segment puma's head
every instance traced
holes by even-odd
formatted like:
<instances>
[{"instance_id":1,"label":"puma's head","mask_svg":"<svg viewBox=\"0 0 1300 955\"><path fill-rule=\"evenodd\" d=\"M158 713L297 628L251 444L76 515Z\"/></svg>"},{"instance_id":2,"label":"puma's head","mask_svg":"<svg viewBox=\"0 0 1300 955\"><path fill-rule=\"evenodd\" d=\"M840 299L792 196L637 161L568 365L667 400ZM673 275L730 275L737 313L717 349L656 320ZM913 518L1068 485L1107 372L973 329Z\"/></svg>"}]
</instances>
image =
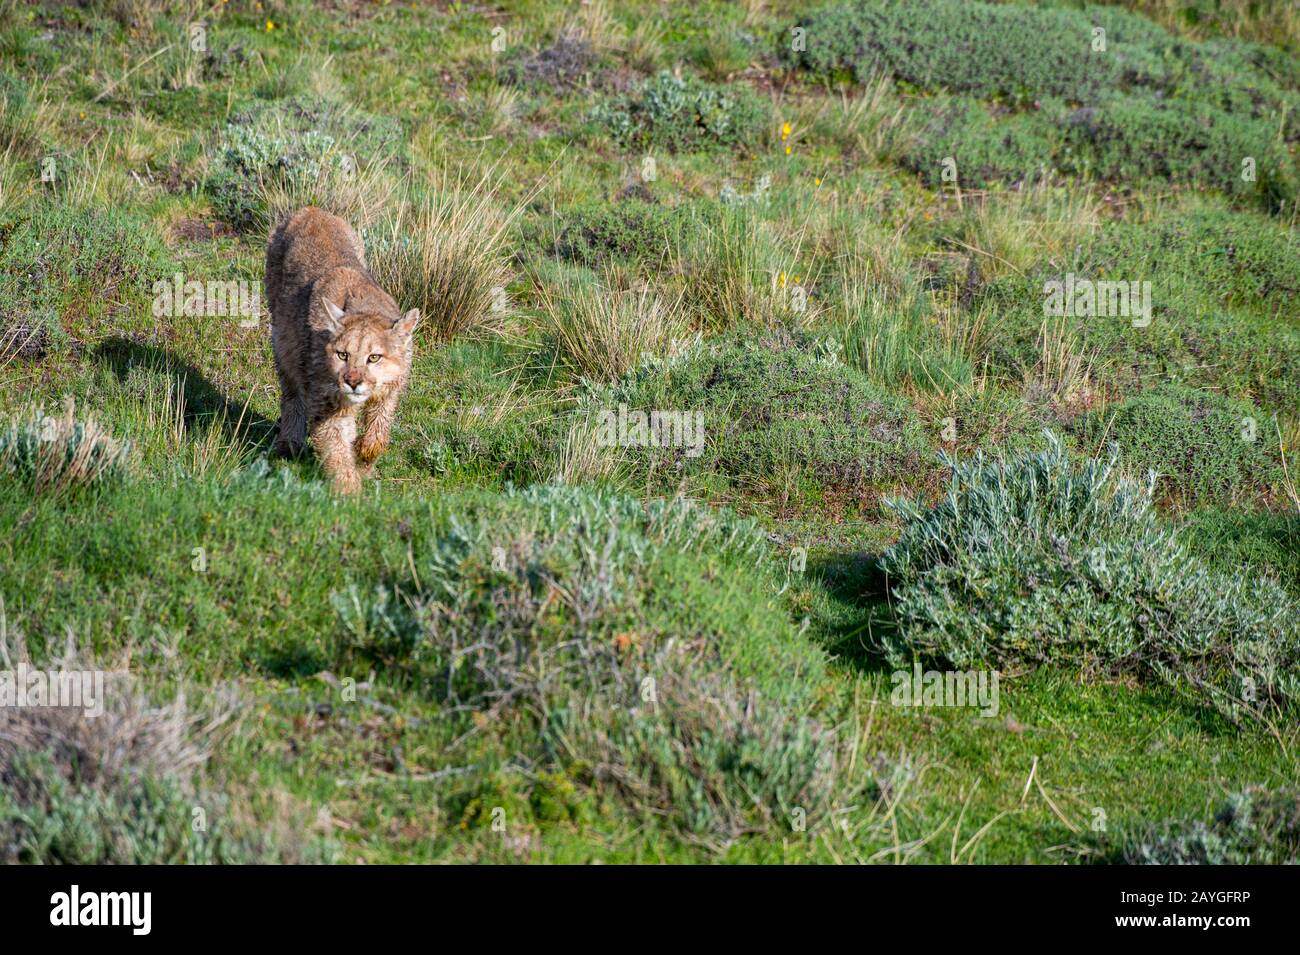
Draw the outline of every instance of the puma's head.
<instances>
[{"instance_id":1,"label":"puma's head","mask_svg":"<svg viewBox=\"0 0 1300 955\"><path fill-rule=\"evenodd\" d=\"M419 318L418 308L411 310L394 322L390 317L370 312L347 313L326 299L324 305L331 324L331 336L326 346L326 364L343 400L359 406L384 385L400 379L408 372L411 337Z\"/></svg>"}]
</instances>

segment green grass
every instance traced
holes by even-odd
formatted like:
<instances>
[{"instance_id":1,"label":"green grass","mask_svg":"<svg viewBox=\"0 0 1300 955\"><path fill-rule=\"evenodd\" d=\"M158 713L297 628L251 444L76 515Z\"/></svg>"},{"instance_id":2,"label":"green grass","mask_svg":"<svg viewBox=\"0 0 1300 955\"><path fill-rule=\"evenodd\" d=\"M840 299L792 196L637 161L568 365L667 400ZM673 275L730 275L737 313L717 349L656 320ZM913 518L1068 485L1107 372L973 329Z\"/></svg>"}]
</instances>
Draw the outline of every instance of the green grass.
<instances>
[{"instance_id":1,"label":"green grass","mask_svg":"<svg viewBox=\"0 0 1300 955\"><path fill-rule=\"evenodd\" d=\"M1162 385L1132 397L1103 411L1091 413L1079 422L1084 444L1096 448L1112 441L1120 446L1122 464L1134 473L1157 472L1157 495L1181 498L1190 505L1229 505L1235 500L1248 501L1276 487L1283 477L1267 418L1254 405L1175 385Z\"/></svg>"},{"instance_id":2,"label":"green grass","mask_svg":"<svg viewBox=\"0 0 1300 955\"><path fill-rule=\"evenodd\" d=\"M1274 71L1251 44L1220 40L1200 42L1177 39L1146 19L1123 10L1095 7L1085 10L1017 4L963 3L950 0L870 4L833 4L794 21L806 36L804 50L781 49L790 64L823 81L850 79L863 84L882 71L907 87L928 93L961 93L921 135L908 162L937 185L944 157L955 157L961 183L975 187L1000 180L1021 181L1039 166L1124 182L1158 180L1215 188L1277 210L1296 195L1296 167L1272 118L1281 113L1283 128L1295 126L1296 76ZM1013 115L995 120L979 103L990 100ZM1250 179L1239 175L1243 158L1252 157L1255 171Z\"/></svg>"},{"instance_id":3,"label":"green grass","mask_svg":"<svg viewBox=\"0 0 1300 955\"><path fill-rule=\"evenodd\" d=\"M1270 5L887 2L864 4L518 4L505 17L465 4L267 5L234 0L209 14L206 50L192 50L182 3L101 4L0 10L0 642L56 666L72 636L82 665L131 665L131 692L103 733L79 720L74 750L38 718L0 728L0 860L30 862L939 862L1283 861L1294 857L1295 643L1300 397L1296 22ZM267 460L279 406L265 320L154 314L157 281L261 282L267 222L302 201L342 211L363 231L376 272L405 308L422 308L413 372L377 481L352 500L332 497L313 458ZM894 675L917 659L936 669L999 667L999 710L893 704ZM1152 282L1153 321L1087 314L1044 321L1044 283L1074 278ZM700 444L605 441L601 412L699 414ZM1026 484L1022 455L1053 453L1044 428L1062 435L1070 466ZM1105 475L1092 494L1050 496L1084 473ZM1160 473L1153 498L1120 479ZM1254 709L1235 699L1242 674L1255 679Z\"/></svg>"}]
</instances>

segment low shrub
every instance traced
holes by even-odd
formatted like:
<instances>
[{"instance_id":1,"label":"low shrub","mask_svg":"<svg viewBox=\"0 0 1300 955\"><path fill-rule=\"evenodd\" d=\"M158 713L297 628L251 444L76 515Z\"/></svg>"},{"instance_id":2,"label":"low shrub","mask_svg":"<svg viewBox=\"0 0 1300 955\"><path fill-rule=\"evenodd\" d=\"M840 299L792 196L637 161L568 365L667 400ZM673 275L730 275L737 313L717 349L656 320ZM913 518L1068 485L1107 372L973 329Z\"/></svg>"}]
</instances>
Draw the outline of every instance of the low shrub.
<instances>
[{"instance_id":1,"label":"low shrub","mask_svg":"<svg viewBox=\"0 0 1300 955\"><path fill-rule=\"evenodd\" d=\"M549 253L564 261L599 268L616 261L653 267L668 258L679 229L681 213L663 206L634 201L623 202L583 206L560 213L554 226L554 237L548 248Z\"/></svg>"},{"instance_id":2,"label":"low shrub","mask_svg":"<svg viewBox=\"0 0 1300 955\"><path fill-rule=\"evenodd\" d=\"M1096 108L1059 110L1050 118L1063 143L1054 164L1064 172L1123 182L1161 180L1211 187L1274 211L1293 198L1297 191L1296 167L1285 146L1277 142L1276 122L1228 111L1213 103L1153 96L1118 96ZM1248 156L1252 162L1252 179L1244 176L1243 162Z\"/></svg>"},{"instance_id":3,"label":"low shrub","mask_svg":"<svg viewBox=\"0 0 1300 955\"><path fill-rule=\"evenodd\" d=\"M28 343L26 347L46 347L68 340L70 333L83 338L88 323L127 309L148 312L154 282L169 277L173 270L161 241L149 223L128 213L87 208L71 204L37 203L0 224L0 348L4 348L7 335Z\"/></svg>"},{"instance_id":4,"label":"low shrub","mask_svg":"<svg viewBox=\"0 0 1300 955\"><path fill-rule=\"evenodd\" d=\"M835 727L783 709L726 677L670 655L648 701L632 695L620 705L564 706L549 715L556 760L600 793L612 792L644 813L673 818L684 832L697 839L724 844L748 833L776 833L794 830L801 815L818 827L863 793L866 781L847 778L844 770L848 755Z\"/></svg>"},{"instance_id":5,"label":"low shrub","mask_svg":"<svg viewBox=\"0 0 1300 955\"><path fill-rule=\"evenodd\" d=\"M1085 10L1053 6L943 0L885 0L871 4L835 2L798 17L794 25L804 31L803 49L796 49L785 34L780 52L785 61L823 79L847 79L864 84L880 71L918 89L952 91L1027 108L1050 97L1081 106L1099 106L1119 93L1202 100L1253 118L1264 118L1295 100L1295 72L1263 61L1257 47L1229 42L1201 43L1180 40L1146 18L1122 9L1093 6Z\"/></svg>"},{"instance_id":6,"label":"low shrub","mask_svg":"<svg viewBox=\"0 0 1300 955\"><path fill-rule=\"evenodd\" d=\"M703 431L694 447L657 440L629 449L628 462L672 487L685 476L732 490L755 484L806 501L822 496L853 498L913 482L923 470L929 444L915 411L904 401L873 384L811 338L803 335L784 340L774 337L748 344L735 341L701 345L665 361L644 363L621 381L586 396L585 407L617 415L672 410L695 416Z\"/></svg>"},{"instance_id":7,"label":"low shrub","mask_svg":"<svg viewBox=\"0 0 1300 955\"><path fill-rule=\"evenodd\" d=\"M1300 328L1284 319L1300 264L1300 250L1287 229L1259 213L1236 211L1198 200L1184 202L1151 220L1113 223L1060 259L1043 262L1020 275L998 277L981 287L976 305L999 315L999 334L988 341L990 366L1014 376L1039 360L1039 336L1044 317L1044 284L1073 274L1077 279L1151 282L1151 323L1139 328L1124 316L1068 316L1063 320L1082 353L1096 356L1092 376L1110 390L1128 393L1172 381L1254 401L1264 412L1289 411L1300 398Z\"/></svg>"},{"instance_id":8,"label":"low shrub","mask_svg":"<svg viewBox=\"0 0 1300 955\"><path fill-rule=\"evenodd\" d=\"M690 77L677 77L666 70L636 86L629 94L598 105L591 116L592 126L610 134L620 145L629 149L662 148L675 152L750 146L763 135L769 118L768 106L747 86L740 84L713 84Z\"/></svg>"},{"instance_id":9,"label":"low shrub","mask_svg":"<svg viewBox=\"0 0 1300 955\"><path fill-rule=\"evenodd\" d=\"M1009 459L990 459L979 453L965 463L943 455L952 472L946 493L933 508L913 500L894 499L889 506L906 522L900 538L880 559L892 591L899 632L882 637L882 649L895 665L908 665L914 656L941 661L956 668L1067 664L1095 674L1119 674L1166 683L1238 720L1300 703L1300 612L1289 596L1275 583L1219 574L1192 555L1176 531L1156 519L1150 487L1120 476L1117 451L1107 459L1072 460L1055 434L1044 451Z\"/></svg>"},{"instance_id":10,"label":"low shrub","mask_svg":"<svg viewBox=\"0 0 1300 955\"><path fill-rule=\"evenodd\" d=\"M961 94L938 108L939 114L916 140L906 161L937 185L941 160L955 158L962 185L981 186L996 181L1021 181L1045 168L1121 181L1158 179L1212 186L1276 211L1297 194L1296 166L1278 137L1276 115L1295 116L1300 97L1296 83L1261 61L1247 44L1183 42L1141 17L1119 10L1094 6L1086 10L950 0L891 1L875 4L838 3L798 18L794 27L804 32L802 50L784 42L782 54L786 61L820 78L868 83L881 72L914 89ZM1000 115L1010 106L1016 112L997 121L976 100L995 101ZM1241 175L1244 157L1252 157L1254 178ZM1282 125L1293 130L1297 121L1287 118Z\"/></svg>"},{"instance_id":11,"label":"low shrub","mask_svg":"<svg viewBox=\"0 0 1300 955\"><path fill-rule=\"evenodd\" d=\"M562 94L581 86L592 74L600 62L599 54L587 40L571 33L565 33L549 46L536 51L521 51L511 54L501 69L501 77L506 83L531 89L547 90L553 93Z\"/></svg>"},{"instance_id":12,"label":"low shrub","mask_svg":"<svg viewBox=\"0 0 1300 955\"><path fill-rule=\"evenodd\" d=\"M1088 252L1099 268L1115 274L1147 275L1169 289L1181 288L1188 297L1261 316L1285 315L1285 308L1300 295L1300 244L1291 230L1276 221L1253 212L1231 210L1209 201L1187 201L1149 222L1117 223L1099 233Z\"/></svg>"},{"instance_id":13,"label":"low shrub","mask_svg":"<svg viewBox=\"0 0 1300 955\"><path fill-rule=\"evenodd\" d=\"M60 417L49 416L40 405L23 415L13 417L0 428L0 475L16 480L34 494L60 495L121 479L127 473L130 457L130 442L117 440L90 418L77 421L73 402L69 398Z\"/></svg>"},{"instance_id":14,"label":"low shrub","mask_svg":"<svg viewBox=\"0 0 1300 955\"><path fill-rule=\"evenodd\" d=\"M902 149L903 164L919 173L929 186L936 189L945 185L949 159L955 164L956 181L963 187L979 187L997 183L1019 183L1032 181L1055 169L1061 136L1041 115L1019 114L999 118L981 103L967 96L948 98L936 97L929 118Z\"/></svg>"},{"instance_id":15,"label":"low shrub","mask_svg":"<svg viewBox=\"0 0 1300 955\"><path fill-rule=\"evenodd\" d=\"M488 716L525 716L529 726L513 742L524 757L619 798L645 817L661 816L675 830L713 842L727 842L747 832L788 828L794 807L806 809L810 826L820 825L853 787L843 776L835 730L809 716L826 663L819 650L789 638L789 621L777 610L754 568L767 549L757 524L679 500L642 503L630 498L557 485L508 493L498 505L455 521L419 566L418 580L370 592L350 588L334 595L349 652L414 681L449 707Z\"/></svg>"},{"instance_id":16,"label":"low shrub","mask_svg":"<svg viewBox=\"0 0 1300 955\"><path fill-rule=\"evenodd\" d=\"M329 842L306 835L301 818L291 827L278 827L276 835L292 834L279 842L263 824L241 816L228 798L201 786L200 771L210 758L214 732L236 714L239 702L230 692L218 692L202 707L193 707L182 692L165 704L152 703L134 676L124 669L110 670L70 646L42 669L79 678L82 672L98 673L102 679L100 698L82 697L82 706L0 706L0 864L240 864L283 861L329 861L335 850ZM0 607L0 659L10 666L11 649L27 661L26 640L10 636ZM88 717L84 706L100 707L98 715Z\"/></svg>"},{"instance_id":17,"label":"low shrub","mask_svg":"<svg viewBox=\"0 0 1300 955\"><path fill-rule=\"evenodd\" d=\"M1161 826L1130 837L1116 860L1132 865L1300 865L1300 794L1292 789L1270 789L1263 787L1251 787L1229 796L1210 821L1168 821Z\"/></svg>"},{"instance_id":18,"label":"low shrub","mask_svg":"<svg viewBox=\"0 0 1300 955\"><path fill-rule=\"evenodd\" d=\"M1215 508L1195 512L1186 518L1185 535L1205 561L1220 573L1237 575L1254 579L1263 577L1277 581L1295 598L1300 599L1300 513L1271 511L1235 511Z\"/></svg>"},{"instance_id":19,"label":"low shrub","mask_svg":"<svg viewBox=\"0 0 1300 955\"><path fill-rule=\"evenodd\" d=\"M400 124L391 118L374 116L333 100L296 97L285 100L260 101L232 115L225 128L205 185L221 217L241 231L266 230L279 214L302 205L317 204L356 223L369 209L383 204L374 200L387 190L381 174L383 163L400 155L403 138Z\"/></svg>"},{"instance_id":20,"label":"low shrub","mask_svg":"<svg viewBox=\"0 0 1300 955\"><path fill-rule=\"evenodd\" d=\"M1183 386L1167 383L1132 397L1103 411L1087 414L1075 422L1083 444L1095 448L1111 440L1119 445L1121 462L1136 473L1157 472L1156 496L1169 497L1188 505L1227 504L1255 499L1282 476L1269 419L1250 403Z\"/></svg>"}]
</instances>

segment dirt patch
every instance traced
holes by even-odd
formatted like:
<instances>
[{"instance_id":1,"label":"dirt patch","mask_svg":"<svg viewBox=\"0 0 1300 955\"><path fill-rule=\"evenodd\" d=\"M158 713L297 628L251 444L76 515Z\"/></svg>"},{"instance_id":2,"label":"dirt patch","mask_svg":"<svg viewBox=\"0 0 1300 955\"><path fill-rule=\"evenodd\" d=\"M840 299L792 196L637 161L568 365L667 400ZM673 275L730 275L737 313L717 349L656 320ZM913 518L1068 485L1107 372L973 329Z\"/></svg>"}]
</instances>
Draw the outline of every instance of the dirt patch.
<instances>
[{"instance_id":1,"label":"dirt patch","mask_svg":"<svg viewBox=\"0 0 1300 955\"><path fill-rule=\"evenodd\" d=\"M226 223L217 221L210 222L189 218L178 220L171 228L169 234L170 241L203 242L213 241L219 238L232 237L237 235L236 230Z\"/></svg>"},{"instance_id":2,"label":"dirt patch","mask_svg":"<svg viewBox=\"0 0 1300 955\"><path fill-rule=\"evenodd\" d=\"M564 92L585 85L596 67L598 58L591 44L578 37L563 35L551 46L519 57L504 67L503 74L505 81L514 85Z\"/></svg>"},{"instance_id":3,"label":"dirt patch","mask_svg":"<svg viewBox=\"0 0 1300 955\"><path fill-rule=\"evenodd\" d=\"M0 315L0 360L6 361L15 359L30 360L39 360L45 357L51 346L53 338L49 325L44 322L21 318Z\"/></svg>"}]
</instances>

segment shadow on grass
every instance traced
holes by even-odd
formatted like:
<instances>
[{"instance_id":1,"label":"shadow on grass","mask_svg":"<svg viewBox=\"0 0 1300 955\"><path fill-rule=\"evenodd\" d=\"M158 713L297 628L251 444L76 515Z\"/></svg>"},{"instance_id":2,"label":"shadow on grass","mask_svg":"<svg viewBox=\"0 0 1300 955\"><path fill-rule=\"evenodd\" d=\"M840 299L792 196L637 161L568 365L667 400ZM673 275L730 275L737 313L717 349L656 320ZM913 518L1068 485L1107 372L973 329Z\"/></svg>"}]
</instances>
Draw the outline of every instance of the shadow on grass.
<instances>
[{"instance_id":1,"label":"shadow on grass","mask_svg":"<svg viewBox=\"0 0 1300 955\"><path fill-rule=\"evenodd\" d=\"M882 649L887 639L897 637L901 631L890 608L887 579L874 552L837 553L809 560L806 573L829 597L830 610L819 623L817 634L823 646L856 671L888 674L896 669L889 664ZM1197 730L1211 737L1235 737L1241 730L1202 701L1167 686L1134 683L1102 673L1084 681L1096 687L1115 686L1118 695L1103 691L1103 698L1115 705L1132 694L1146 711L1178 715L1192 722ZM1006 689L1028 694L1031 699L1040 694L1052 699L1060 694L1058 690L1038 691L1025 688L1026 682L1040 684L1061 681L1069 688L1080 682L1076 670L1068 665L1046 665L1014 674ZM932 661L927 667L944 670L950 665Z\"/></svg>"},{"instance_id":2,"label":"shadow on grass","mask_svg":"<svg viewBox=\"0 0 1300 955\"><path fill-rule=\"evenodd\" d=\"M136 366L163 371L182 383L185 421L188 426L203 418L219 423L232 443L243 443L251 450L267 447L278 423L255 412L243 403L234 401L224 395L193 365L164 348L152 344L137 342L121 336L110 336L94 349L94 359L110 369L124 384L131 368Z\"/></svg>"},{"instance_id":3,"label":"shadow on grass","mask_svg":"<svg viewBox=\"0 0 1300 955\"><path fill-rule=\"evenodd\" d=\"M820 628L825 648L860 669L877 671L887 667L881 647L883 639L897 633L898 628L888 604L887 584L876 555L863 552L833 554L810 559L807 568L808 578L822 588L831 603L832 612Z\"/></svg>"}]
</instances>

